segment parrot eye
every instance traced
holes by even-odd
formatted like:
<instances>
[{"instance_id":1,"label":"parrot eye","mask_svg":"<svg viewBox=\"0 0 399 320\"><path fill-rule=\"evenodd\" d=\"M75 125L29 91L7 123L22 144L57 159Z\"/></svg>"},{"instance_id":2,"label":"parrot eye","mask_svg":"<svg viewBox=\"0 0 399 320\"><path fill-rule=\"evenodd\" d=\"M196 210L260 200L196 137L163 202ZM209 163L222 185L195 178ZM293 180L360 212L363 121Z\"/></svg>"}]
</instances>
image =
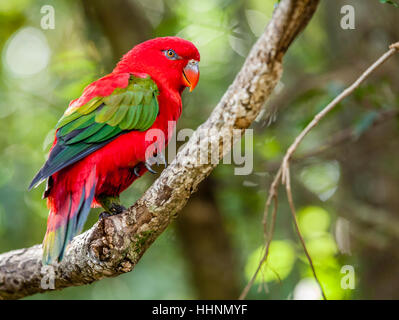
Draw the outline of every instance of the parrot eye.
<instances>
[{"instance_id":1,"label":"parrot eye","mask_svg":"<svg viewBox=\"0 0 399 320\"><path fill-rule=\"evenodd\" d=\"M176 60L180 58L176 53L174 50L170 49L169 50L165 50L164 52L166 57L171 60Z\"/></svg>"}]
</instances>

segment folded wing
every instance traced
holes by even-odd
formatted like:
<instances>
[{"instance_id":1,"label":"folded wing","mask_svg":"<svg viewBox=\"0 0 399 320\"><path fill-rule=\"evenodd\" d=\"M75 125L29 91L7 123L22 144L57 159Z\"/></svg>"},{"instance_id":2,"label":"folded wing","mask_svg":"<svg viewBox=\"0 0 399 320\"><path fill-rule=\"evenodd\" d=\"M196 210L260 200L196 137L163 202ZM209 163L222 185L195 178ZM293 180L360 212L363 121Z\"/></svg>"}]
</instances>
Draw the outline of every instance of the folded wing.
<instances>
[{"instance_id":1,"label":"folded wing","mask_svg":"<svg viewBox=\"0 0 399 320\"><path fill-rule=\"evenodd\" d=\"M129 84L124 88L117 88L107 97L95 97L80 107L65 113L56 126L56 142L52 149L46 162L31 182L29 189L36 186L58 171L80 160L99 149L122 134L134 130L144 131L150 128L154 122L159 112L157 97L159 93L156 85L150 77L142 78L130 75Z\"/></svg>"}]
</instances>

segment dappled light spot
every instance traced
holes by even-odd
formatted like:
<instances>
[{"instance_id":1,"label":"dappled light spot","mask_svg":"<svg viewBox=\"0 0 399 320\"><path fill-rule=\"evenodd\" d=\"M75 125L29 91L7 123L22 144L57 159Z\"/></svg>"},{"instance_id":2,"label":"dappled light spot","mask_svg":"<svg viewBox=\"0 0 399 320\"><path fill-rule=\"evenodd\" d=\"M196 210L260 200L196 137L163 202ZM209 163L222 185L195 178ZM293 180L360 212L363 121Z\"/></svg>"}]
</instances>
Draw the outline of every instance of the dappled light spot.
<instances>
[{"instance_id":1,"label":"dappled light spot","mask_svg":"<svg viewBox=\"0 0 399 320\"><path fill-rule=\"evenodd\" d=\"M218 5L218 1L210 0L203 0L199 1L192 1L190 4L191 9L197 12L206 12L215 9Z\"/></svg>"},{"instance_id":2,"label":"dappled light spot","mask_svg":"<svg viewBox=\"0 0 399 320\"><path fill-rule=\"evenodd\" d=\"M303 236L311 238L312 237L318 236L322 234L327 231L330 225L330 217L327 211L321 207L315 206L307 206L298 211L298 219L299 227Z\"/></svg>"},{"instance_id":3,"label":"dappled light spot","mask_svg":"<svg viewBox=\"0 0 399 320\"><path fill-rule=\"evenodd\" d=\"M267 262L262 267L254 283L259 283L283 280L290 274L294 265L296 258L294 247L290 241L286 240L276 240L271 242ZM253 275L264 253L264 247L262 246L253 251L246 262L245 272L247 279L250 279Z\"/></svg>"},{"instance_id":4,"label":"dappled light spot","mask_svg":"<svg viewBox=\"0 0 399 320\"><path fill-rule=\"evenodd\" d=\"M0 1L0 13L5 13L9 15L12 14L16 14L22 12L25 8L31 1L32 0L14 0L12 1Z\"/></svg>"},{"instance_id":5,"label":"dappled light spot","mask_svg":"<svg viewBox=\"0 0 399 320\"><path fill-rule=\"evenodd\" d=\"M321 291L316 281L312 278L306 278L301 280L300 280L295 287L293 294L293 299L296 300L321 300L322 296Z\"/></svg>"},{"instance_id":6,"label":"dappled light spot","mask_svg":"<svg viewBox=\"0 0 399 320\"><path fill-rule=\"evenodd\" d=\"M330 257L334 257L335 254L339 252L335 241L333 237L330 233L326 233L320 237L309 239L311 240L306 241L307 248L315 264L321 264L330 262Z\"/></svg>"}]
</instances>

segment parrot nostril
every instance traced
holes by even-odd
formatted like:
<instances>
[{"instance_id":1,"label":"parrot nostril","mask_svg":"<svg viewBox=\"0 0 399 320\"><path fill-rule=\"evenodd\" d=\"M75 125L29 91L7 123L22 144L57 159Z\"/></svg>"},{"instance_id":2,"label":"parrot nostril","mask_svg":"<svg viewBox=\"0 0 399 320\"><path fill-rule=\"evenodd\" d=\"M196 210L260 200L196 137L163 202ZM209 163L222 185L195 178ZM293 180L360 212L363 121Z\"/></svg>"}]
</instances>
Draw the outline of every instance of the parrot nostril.
<instances>
[{"instance_id":1,"label":"parrot nostril","mask_svg":"<svg viewBox=\"0 0 399 320\"><path fill-rule=\"evenodd\" d=\"M196 60L192 59L188 61L188 65L193 66L198 66L198 63L200 63Z\"/></svg>"}]
</instances>

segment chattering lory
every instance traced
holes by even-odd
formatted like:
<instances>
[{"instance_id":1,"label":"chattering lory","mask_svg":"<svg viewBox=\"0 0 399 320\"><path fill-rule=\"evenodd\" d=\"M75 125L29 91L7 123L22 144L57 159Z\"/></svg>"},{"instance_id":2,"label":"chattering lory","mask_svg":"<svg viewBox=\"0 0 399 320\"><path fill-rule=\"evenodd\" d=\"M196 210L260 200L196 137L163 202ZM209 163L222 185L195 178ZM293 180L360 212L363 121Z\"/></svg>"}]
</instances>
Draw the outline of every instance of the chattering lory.
<instances>
[{"instance_id":1,"label":"chattering lory","mask_svg":"<svg viewBox=\"0 0 399 320\"><path fill-rule=\"evenodd\" d=\"M167 144L171 136L169 123L175 123L182 113L181 95L186 86L192 91L198 83L200 54L195 46L189 41L176 37L164 37L150 40L137 45L123 56L112 72L87 86L80 97L72 101L56 126L55 138L47 160L31 183L30 189L47 180L47 186L43 196L47 201L49 212L46 233L43 242L43 264L49 264L62 260L66 247L74 236L81 232L91 207L102 206L107 214L116 214L123 211L119 198L120 193L147 171L153 171L148 153L155 157ZM146 133L151 129L161 130L165 137L164 143L157 145L156 151L150 151L154 144L151 140L146 139Z\"/></svg>"}]
</instances>

